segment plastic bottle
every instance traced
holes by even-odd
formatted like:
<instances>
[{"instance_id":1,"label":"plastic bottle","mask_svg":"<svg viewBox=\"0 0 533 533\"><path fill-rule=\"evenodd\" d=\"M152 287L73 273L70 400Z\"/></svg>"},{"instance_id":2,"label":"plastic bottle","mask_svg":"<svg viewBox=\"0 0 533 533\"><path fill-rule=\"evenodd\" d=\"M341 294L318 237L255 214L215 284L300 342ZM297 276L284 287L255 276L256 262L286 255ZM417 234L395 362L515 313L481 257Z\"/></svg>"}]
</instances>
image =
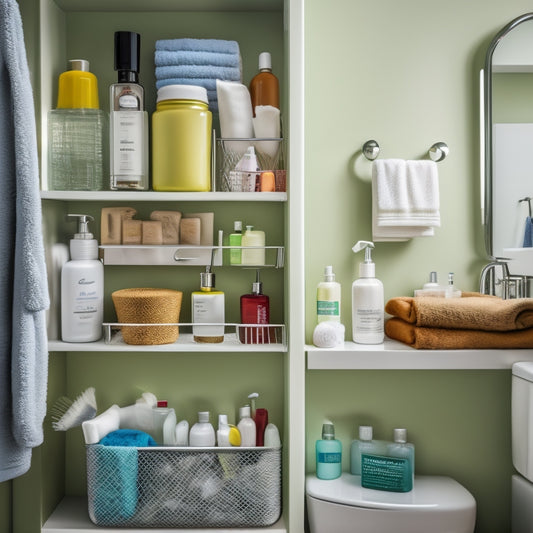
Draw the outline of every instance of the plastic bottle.
<instances>
[{"instance_id":1,"label":"plastic bottle","mask_svg":"<svg viewBox=\"0 0 533 533\"><path fill-rule=\"evenodd\" d=\"M361 455L364 454L380 455L386 452L386 444L382 441L377 441L373 439L373 428L370 426L359 426L359 438L352 441L350 452L350 470L352 475L361 475Z\"/></svg>"},{"instance_id":2,"label":"plastic bottle","mask_svg":"<svg viewBox=\"0 0 533 533\"><path fill-rule=\"evenodd\" d=\"M149 186L148 179L148 116L144 108L144 89L138 82L138 78L140 58L140 35L136 33L127 31L117 31L114 36L115 50L115 68L118 72L118 83L111 85L110 90L110 161L111 189L147 190Z\"/></svg>"},{"instance_id":3,"label":"plastic bottle","mask_svg":"<svg viewBox=\"0 0 533 533\"><path fill-rule=\"evenodd\" d=\"M316 457L316 474L319 479L329 480L340 477L342 468L342 445L340 441L335 438L335 432L333 423L329 422L325 422L322 427L322 440L317 440L315 445Z\"/></svg>"},{"instance_id":4,"label":"plastic bottle","mask_svg":"<svg viewBox=\"0 0 533 533\"><path fill-rule=\"evenodd\" d=\"M251 406L247 405L239 408L239 422L237 426L240 432L241 436L241 447L256 447L256 426L254 421L251 417L251 412L250 407Z\"/></svg>"},{"instance_id":5,"label":"plastic bottle","mask_svg":"<svg viewBox=\"0 0 533 533\"><path fill-rule=\"evenodd\" d=\"M242 244L242 221L234 221L234 232L229 235L229 246L233 246L240 247ZM240 265L242 260L242 250L239 248L235 249L230 249L230 264L235 265Z\"/></svg>"},{"instance_id":6,"label":"plastic bottle","mask_svg":"<svg viewBox=\"0 0 533 533\"><path fill-rule=\"evenodd\" d=\"M258 408L256 411L256 415L254 420L256 427L256 446L264 446L265 430L268 424L268 413L267 409L263 408Z\"/></svg>"},{"instance_id":7,"label":"plastic bottle","mask_svg":"<svg viewBox=\"0 0 533 533\"><path fill-rule=\"evenodd\" d=\"M279 82L277 78L272 72L272 67L271 54L268 52L262 52L259 56L258 64L259 72L254 76L250 82L250 94L255 117L255 107L261 105L269 105L279 109L280 107L279 86Z\"/></svg>"},{"instance_id":8,"label":"plastic bottle","mask_svg":"<svg viewBox=\"0 0 533 533\"><path fill-rule=\"evenodd\" d=\"M152 116L152 175L153 189L157 191L196 191L205 192L211 190L211 155L212 115L208 108L208 100L206 88L189 85L168 85L158 89L156 110Z\"/></svg>"},{"instance_id":9,"label":"plastic bottle","mask_svg":"<svg viewBox=\"0 0 533 533\"><path fill-rule=\"evenodd\" d=\"M99 107L97 80L94 74L89 71L89 61L82 59L76 59L68 61L68 70L59 75L57 108L48 112L48 190L102 190L104 186L104 175L107 176L108 130L107 115Z\"/></svg>"},{"instance_id":10,"label":"plastic bottle","mask_svg":"<svg viewBox=\"0 0 533 533\"><path fill-rule=\"evenodd\" d=\"M159 400L153 410L154 431L152 435L157 444L173 446L177 444L176 435L176 416L174 408L168 408L168 402L165 400Z\"/></svg>"},{"instance_id":11,"label":"plastic bottle","mask_svg":"<svg viewBox=\"0 0 533 533\"><path fill-rule=\"evenodd\" d=\"M269 297L263 294L262 287L262 283L260 280L260 271L256 270L256 280L252 285L252 293L240 296L240 308L241 324L269 324L270 320L270 314ZM269 328L259 327L239 327L239 337L241 342L247 344L258 344L269 343Z\"/></svg>"},{"instance_id":12,"label":"plastic bottle","mask_svg":"<svg viewBox=\"0 0 533 533\"><path fill-rule=\"evenodd\" d=\"M219 414L218 421L218 428L216 434L217 446L221 447L240 446L241 444L241 439L240 432L237 427L233 425L228 423L227 415L223 414Z\"/></svg>"},{"instance_id":13,"label":"plastic bottle","mask_svg":"<svg viewBox=\"0 0 533 533\"><path fill-rule=\"evenodd\" d=\"M404 428L395 428L393 431L393 442L388 444L387 451L387 455L398 458L407 459L405 467L407 471L406 475L412 478L412 483L414 483L415 467L415 445L407 442L407 430Z\"/></svg>"},{"instance_id":14,"label":"plastic bottle","mask_svg":"<svg viewBox=\"0 0 533 533\"><path fill-rule=\"evenodd\" d=\"M351 249L356 253L365 249L365 261L359 264L359 278L352 283L352 333L354 342L364 344L378 344L383 343L384 337L384 292L382 282L375 277L375 265L371 257L371 251L374 247L374 243L367 241L360 241Z\"/></svg>"},{"instance_id":15,"label":"plastic bottle","mask_svg":"<svg viewBox=\"0 0 533 533\"><path fill-rule=\"evenodd\" d=\"M317 287L317 319L318 323L325 321L329 321L340 322L341 294L341 287L339 283L335 281L335 275L333 272L332 266L326 266L324 270L324 280L320 282Z\"/></svg>"},{"instance_id":16,"label":"plastic bottle","mask_svg":"<svg viewBox=\"0 0 533 533\"><path fill-rule=\"evenodd\" d=\"M200 278L200 290L192 292L192 312L193 332L194 341L201 343L220 343L224 341L225 299L224 292L220 291L215 288L215 274L210 271L211 266L207 266L206 271L201 273ZM199 323L208 323L209 325L200 326Z\"/></svg>"},{"instance_id":17,"label":"plastic bottle","mask_svg":"<svg viewBox=\"0 0 533 533\"><path fill-rule=\"evenodd\" d=\"M191 428L189 436L189 445L192 447L210 447L215 446L216 441L214 428L209 420L210 414L209 412L198 412L198 422L194 424Z\"/></svg>"},{"instance_id":18,"label":"plastic bottle","mask_svg":"<svg viewBox=\"0 0 533 533\"><path fill-rule=\"evenodd\" d=\"M102 262L98 260L98 242L88 230L88 222L95 220L90 215L71 214L67 217L78 219L78 229L70 243L70 252L71 260L64 264L61 275L61 318L62 340L66 342L91 342L99 340L102 336L103 308L104 271Z\"/></svg>"},{"instance_id":19,"label":"plastic bottle","mask_svg":"<svg viewBox=\"0 0 533 533\"><path fill-rule=\"evenodd\" d=\"M260 169L258 164L254 146L249 146L246 151L236 165L235 170L230 173L230 178L233 184L232 187L233 191L254 192L260 190Z\"/></svg>"},{"instance_id":20,"label":"plastic bottle","mask_svg":"<svg viewBox=\"0 0 533 533\"><path fill-rule=\"evenodd\" d=\"M189 446L189 424L187 420L183 420L178 422L175 429L175 434L176 446Z\"/></svg>"},{"instance_id":21,"label":"plastic bottle","mask_svg":"<svg viewBox=\"0 0 533 533\"><path fill-rule=\"evenodd\" d=\"M255 265L257 266L265 264L265 232L260 230L254 230L252 225L247 225L246 230L242 238L242 265ZM255 249L244 249L247 247L259 247Z\"/></svg>"}]
</instances>

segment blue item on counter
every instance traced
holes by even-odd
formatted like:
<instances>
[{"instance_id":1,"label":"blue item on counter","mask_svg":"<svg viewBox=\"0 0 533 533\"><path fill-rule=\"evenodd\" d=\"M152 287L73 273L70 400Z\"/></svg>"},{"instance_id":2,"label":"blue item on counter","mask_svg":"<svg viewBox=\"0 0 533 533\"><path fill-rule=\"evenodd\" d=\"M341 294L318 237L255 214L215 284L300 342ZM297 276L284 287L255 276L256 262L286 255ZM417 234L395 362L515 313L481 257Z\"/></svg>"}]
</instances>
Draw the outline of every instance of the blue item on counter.
<instances>
[{"instance_id":1,"label":"blue item on counter","mask_svg":"<svg viewBox=\"0 0 533 533\"><path fill-rule=\"evenodd\" d=\"M532 218L528 216L526 219L524 236L523 243L523 247L533 247L533 222Z\"/></svg>"},{"instance_id":2,"label":"blue item on counter","mask_svg":"<svg viewBox=\"0 0 533 533\"><path fill-rule=\"evenodd\" d=\"M125 429L119 429L109 433L108 435L101 439L100 443L101 445L110 446L137 447L157 446L156 441L147 433L139 430Z\"/></svg>"}]
</instances>

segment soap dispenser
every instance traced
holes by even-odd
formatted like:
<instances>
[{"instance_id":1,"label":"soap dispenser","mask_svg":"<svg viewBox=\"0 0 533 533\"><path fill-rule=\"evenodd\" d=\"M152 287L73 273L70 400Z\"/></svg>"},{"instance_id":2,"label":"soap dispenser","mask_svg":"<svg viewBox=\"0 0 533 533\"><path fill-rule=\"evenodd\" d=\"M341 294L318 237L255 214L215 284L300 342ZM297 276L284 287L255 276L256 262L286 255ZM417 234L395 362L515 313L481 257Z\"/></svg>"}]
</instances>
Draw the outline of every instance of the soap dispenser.
<instances>
[{"instance_id":1,"label":"soap dispenser","mask_svg":"<svg viewBox=\"0 0 533 533\"><path fill-rule=\"evenodd\" d=\"M359 278L353 282L352 289L352 330L354 342L364 344L378 344L383 343L384 337L384 292L382 282L375 277L375 266L371 256L371 251L374 247L374 243L367 241L358 241L352 249L355 253L365 249L365 261L359 264Z\"/></svg>"},{"instance_id":2,"label":"soap dispenser","mask_svg":"<svg viewBox=\"0 0 533 533\"><path fill-rule=\"evenodd\" d=\"M71 259L63 267L61 275L61 318L62 340L66 342L91 342L99 340L102 335L103 311L103 264L98 258L98 242L88 230L88 222L94 220L92 216L80 214L68 214L67 218L76 218L78 222L78 231L70 242L70 253Z\"/></svg>"},{"instance_id":3,"label":"soap dispenser","mask_svg":"<svg viewBox=\"0 0 533 533\"><path fill-rule=\"evenodd\" d=\"M204 343L220 343L224 341L225 301L224 292L220 291L215 288L215 275L211 270L211 266L207 266L205 272L200 273L200 290L192 292L192 309L193 337L195 342ZM206 325L195 325L200 323L206 323Z\"/></svg>"},{"instance_id":4,"label":"soap dispenser","mask_svg":"<svg viewBox=\"0 0 533 533\"><path fill-rule=\"evenodd\" d=\"M256 270L256 280L252 285L252 293L240 296L240 302L241 324L269 324L270 320L270 313L269 296L263 294L262 283L260 280L260 270ZM240 327L240 341L245 344L261 344L269 342L268 333L269 329L264 327Z\"/></svg>"}]
</instances>

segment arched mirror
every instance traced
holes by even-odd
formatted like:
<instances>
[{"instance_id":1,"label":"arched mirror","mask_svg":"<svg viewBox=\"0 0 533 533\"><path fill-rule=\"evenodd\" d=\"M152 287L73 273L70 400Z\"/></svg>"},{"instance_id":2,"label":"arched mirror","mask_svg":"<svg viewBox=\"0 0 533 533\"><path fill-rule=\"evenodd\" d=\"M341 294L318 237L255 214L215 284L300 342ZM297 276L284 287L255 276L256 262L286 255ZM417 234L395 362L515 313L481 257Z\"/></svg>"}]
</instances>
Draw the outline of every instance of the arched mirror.
<instances>
[{"instance_id":1,"label":"arched mirror","mask_svg":"<svg viewBox=\"0 0 533 533\"><path fill-rule=\"evenodd\" d=\"M533 194L533 12L519 17L509 23L495 36L487 52L483 76L484 116L484 205L485 249L492 261L482 272L480 291L508 298L530 296L530 287L533 276L533 224L532 220Z\"/></svg>"}]
</instances>

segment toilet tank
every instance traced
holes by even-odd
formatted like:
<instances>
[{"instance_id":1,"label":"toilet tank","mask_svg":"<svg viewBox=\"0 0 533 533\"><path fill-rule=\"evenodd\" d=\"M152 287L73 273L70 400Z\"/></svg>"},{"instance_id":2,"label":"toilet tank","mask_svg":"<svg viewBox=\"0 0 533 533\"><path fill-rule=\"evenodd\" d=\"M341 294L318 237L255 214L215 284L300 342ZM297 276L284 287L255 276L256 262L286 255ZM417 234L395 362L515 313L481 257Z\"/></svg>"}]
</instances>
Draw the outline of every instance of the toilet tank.
<instances>
[{"instance_id":1,"label":"toilet tank","mask_svg":"<svg viewBox=\"0 0 533 533\"><path fill-rule=\"evenodd\" d=\"M519 362L512 365L512 456L513 464L517 471L530 481L533 482L533 362Z\"/></svg>"}]
</instances>

